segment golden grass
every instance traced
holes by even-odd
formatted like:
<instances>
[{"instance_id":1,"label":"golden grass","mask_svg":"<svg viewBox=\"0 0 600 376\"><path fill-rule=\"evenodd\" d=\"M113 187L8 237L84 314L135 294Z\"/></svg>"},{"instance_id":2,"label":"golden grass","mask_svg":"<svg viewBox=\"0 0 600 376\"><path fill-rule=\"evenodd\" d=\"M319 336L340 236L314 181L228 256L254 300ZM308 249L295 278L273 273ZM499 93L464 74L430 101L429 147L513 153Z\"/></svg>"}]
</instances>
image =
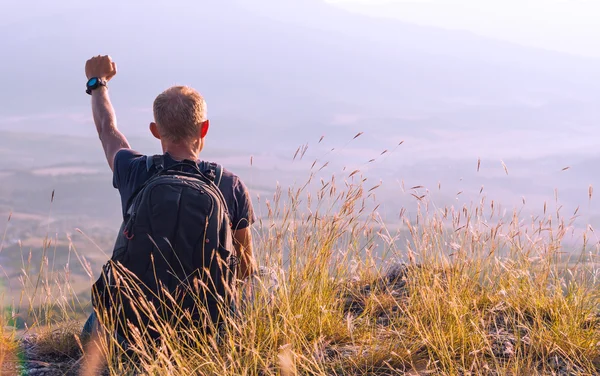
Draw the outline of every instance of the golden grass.
<instances>
[{"instance_id":1,"label":"golden grass","mask_svg":"<svg viewBox=\"0 0 600 376\"><path fill-rule=\"evenodd\" d=\"M586 242L582 258L570 261L561 256L562 240L572 224L556 215L527 223L516 215L507 219L498 215L482 201L472 207L431 210L422 204L414 221L406 218L400 232L393 234L380 223L372 195L377 188L363 187L363 181L355 171L340 186L333 180L289 190L286 195L279 188L257 226L255 248L260 252L259 263L274 270L279 286L271 290L267 280L256 277L252 303L240 304L241 315L228 317L220 340L198 328L177 334L174 326L184 313L176 312L168 322L141 301L137 309L150 315L153 327L162 334L159 342L148 341L139 332L132 346L133 354L124 352L112 337L100 337L85 347L87 365L105 363L111 375L133 374L158 375L358 375L373 374L506 375L597 374L600 370L600 302L596 266L597 249ZM52 319L48 308L32 309L37 326L47 328L44 336L39 337L44 349L71 352L80 341L71 331L56 332L55 327L69 318L80 303L70 297L70 288L62 283L63 299L59 302L41 299L42 307L60 307L63 319ZM404 269L397 281L386 280L386 260L405 259ZM47 280L24 276L25 285L46 287L34 289L37 294L49 294L55 287ZM16 343L11 332L2 331L0 357ZM27 301L39 301L30 296Z\"/></svg>"},{"instance_id":2,"label":"golden grass","mask_svg":"<svg viewBox=\"0 0 600 376\"><path fill-rule=\"evenodd\" d=\"M7 332L6 328L4 328L4 325L0 325L0 374L2 374L10 372L10 366L18 362L18 343L15 337L14 333Z\"/></svg>"}]
</instances>

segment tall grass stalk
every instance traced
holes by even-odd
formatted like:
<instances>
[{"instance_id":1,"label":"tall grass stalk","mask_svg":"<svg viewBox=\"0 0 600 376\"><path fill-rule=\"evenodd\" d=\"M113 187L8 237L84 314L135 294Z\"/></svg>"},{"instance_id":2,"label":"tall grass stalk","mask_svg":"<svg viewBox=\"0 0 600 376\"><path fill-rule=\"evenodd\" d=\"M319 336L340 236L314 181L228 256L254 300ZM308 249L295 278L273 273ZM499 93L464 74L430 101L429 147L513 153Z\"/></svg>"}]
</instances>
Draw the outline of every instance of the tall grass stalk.
<instances>
[{"instance_id":1,"label":"tall grass stalk","mask_svg":"<svg viewBox=\"0 0 600 376\"><path fill-rule=\"evenodd\" d=\"M161 334L159 341L148 341L142 332L133 331L134 342L128 353L111 336L102 336L89 343L75 337L85 356L85 371L104 363L111 375L134 374L163 375L326 375L428 373L454 375L594 374L600 372L600 329L598 276L596 266L597 248L586 237L583 257L565 258L562 241L573 225L571 218L563 219L559 213L527 222L517 214L505 218L484 199L472 206L435 209L422 199L412 221L405 214L398 232L384 226L372 198L377 187L364 187L365 180L354 172L344 182L311 180L300 189L278 189L255 227L255 246L260 264L272 270L279 284L274 289L267 278L254 275L252 285L239 285L235 292L239 314L227 316L221 335L209 334L201 327L178 331L185 312L172 311L165 319L158 314L160 308L139 300L137 310L150 316L152 328ZM32 311L38 325L55 327L69 318L78 301L69 298L71 289L61 279L59 300L47 292L58 287L48 281L47 261L39 271L40 280L23 271L24 291L46 292L47 300L41 299L41 309ZM0 358L15 344L15 336L3 330L0 324ZM61 320L50 320L48 304L63 313ZM403 260L403 266L395 265L396 277L390 275L391 260ZM137 296L136 288L124 289L125 295ZM111 317L99 312L109 330ZM125 286L132 280L126 272L121 275ZM32 305L36 295L25 300Z\"/></svg>"}]
</instances>

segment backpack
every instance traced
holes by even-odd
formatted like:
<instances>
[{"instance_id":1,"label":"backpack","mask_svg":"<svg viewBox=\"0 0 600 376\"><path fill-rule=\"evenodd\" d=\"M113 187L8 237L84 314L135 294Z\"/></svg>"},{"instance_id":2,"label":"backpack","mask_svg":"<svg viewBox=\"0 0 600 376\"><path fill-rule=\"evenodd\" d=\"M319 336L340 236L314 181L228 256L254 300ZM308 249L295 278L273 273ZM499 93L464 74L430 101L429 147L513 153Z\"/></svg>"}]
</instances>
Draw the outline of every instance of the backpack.
<instances>
[{"instance_id":1,"label":"backpack","mask_svg":"<svg viewBox=\"0 0 600 376\"><path fill-rule=\"evenodd\" d=\"M213 163L202 162L200 166L180 162L165 169L164 156L159 155L147 158L147 170L156 172L130 198L121 228L117 237L112 257L104 266L100 277L93 286L92 301L99 313L109 313L115 333L128 342L131 338L131 325L153 339L159 338L152 319L156 315L179 330L184 330L190 324L201 330L215 328L209 324L220 324L225 308L231 306L231 295L236 260L233 254L232 233L226 202L219 187L223 167ZM156 312L149 315L148 310Z\"/></svg>"}]
</instances>

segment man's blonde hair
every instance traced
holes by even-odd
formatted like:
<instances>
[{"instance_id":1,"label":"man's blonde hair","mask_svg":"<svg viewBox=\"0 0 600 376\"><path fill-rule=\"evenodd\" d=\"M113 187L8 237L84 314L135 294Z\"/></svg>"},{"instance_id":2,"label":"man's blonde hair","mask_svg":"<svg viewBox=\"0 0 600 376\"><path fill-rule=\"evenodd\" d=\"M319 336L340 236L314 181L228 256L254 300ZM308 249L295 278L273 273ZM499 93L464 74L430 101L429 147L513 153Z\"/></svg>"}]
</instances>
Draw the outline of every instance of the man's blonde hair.
<instances>
[{"instance_id":1,"label":"man's blonde hair","mask_svg":"<svg viewBox=\"0 0 600 376\"><path fill-rule=\"evenodd\" d=\"M206 104L204 99L195 89L185 86L175 86L166 90L155 98L153 106L154 117L161 137L173 142L183 142L197 138L202 124L207 120L206 111Z\"/></svg>"}]
</instances>

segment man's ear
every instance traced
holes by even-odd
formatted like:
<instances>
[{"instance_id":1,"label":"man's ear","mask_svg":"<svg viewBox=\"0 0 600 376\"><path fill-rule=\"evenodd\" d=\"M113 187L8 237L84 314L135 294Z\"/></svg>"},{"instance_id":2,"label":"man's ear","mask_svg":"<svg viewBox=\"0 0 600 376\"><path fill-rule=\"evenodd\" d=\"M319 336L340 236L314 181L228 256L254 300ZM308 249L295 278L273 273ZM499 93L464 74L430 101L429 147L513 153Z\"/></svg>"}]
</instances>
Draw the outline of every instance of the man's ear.
<instances>
[{"instance_id":1,"label":"man's ear","mask_svg":"<svg viewBox=\"0 0 600 376\"><path fill-rule=\"evenodd\" d=\"M200 128L201 133L201 135L200 133L201 138L205 138L208 132L209 128L209 120L205 120L201 125L201 130Z\"/></svg>"},{"instance_id":2,"label":"man's ear","mask_svg":"<svg viewBox=\"0 0 600 376\"><path fill-rule=\"evenodd\" d=\"M160 134L159 134L157 125L155 122L151 122L149 127L152 134L155 138L160 140L161 138Z\"/></svg>"}]
</instances>

